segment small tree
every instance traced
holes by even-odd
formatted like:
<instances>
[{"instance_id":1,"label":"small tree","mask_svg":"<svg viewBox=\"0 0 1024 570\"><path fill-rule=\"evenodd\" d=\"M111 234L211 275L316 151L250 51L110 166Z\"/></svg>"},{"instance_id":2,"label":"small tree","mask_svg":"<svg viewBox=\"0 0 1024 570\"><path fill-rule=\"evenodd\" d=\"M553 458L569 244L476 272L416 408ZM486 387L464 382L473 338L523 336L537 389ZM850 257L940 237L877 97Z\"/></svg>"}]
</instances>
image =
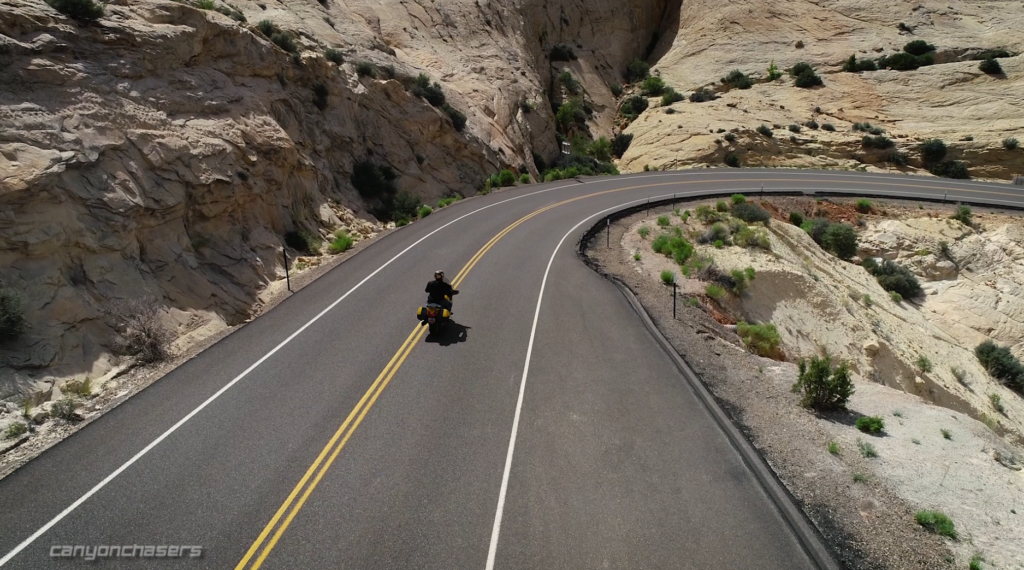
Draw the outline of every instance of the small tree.
<instances>
[{"instance_id":1,"label":"small tree","mask_svg":"<svg viewBox=\"0 0 1024 570\"><path fill-rule=\"evenodd\" d=\"M633 138L633 134L627 134L621 133L612 138L611 145L612 154L617 158L621 158L628 148Z\"/></svg>"},{"instance_id":2,"label":"small tree","mask_svg":"<svg viewBox=\"0 0 1024 570\"><path fill-rule=\"evenodd\" d=\"M939 163L946 155L947 148L944 142L940 139L930 139L923 142L920 147L920 152L922 160L927 164Z\"/></svg>"},{"instance_id":3,"label":"small tree","mask_svg":"<svg viewBox=\"0 0 1024 570\"><path fill-rule=\"evenodd\" d=\"M612 143L606 138L608 137L601 136L590 145L590 153L599 161L605 162L611 160L612 148Z\"/></svg>"},{"instance_id":4,"label":"small tree","mask_svg":"<svg viewBox=\"0 0 1024 570\"><path fill-rule=\"evenodd\" d=\"M645 79L642 84L641 88L643 95L651 97L660 96L664 93L666 86L663 80L660 77L652 76Z\"/></svg>"},{"instance_id":5,"label":"small tree","mask_svg":"<svg viewBox=\"0 0 1024 570\"><path fill-rule=\"evenodd\" d=\"M799 363L799 374L797 382L793 385L793 392L802 393L801 406L821 411L836 409L845 409L847 403L854 390L848 366L845 362L833 368L831 357L827 355L821 358L813 357L809 361L801 359Z\"/></svg>"},{"instance_id":6,"label":"small tree","mask_svg":"<svg viewBox=\"0 0 1024 570\"><path fill-rule=\"evenodd\" d=\"M781 78L783 74L773 60L772 60L767 70L767 73L769 81L775 81L780 78Z\"/></svg>"},{"instance_id":7,"label":"small tree","mask_svg":"<svg viewBox=\"0 0 1024 570\"><path fill-rule=\"evenodd\" d=\"M834 223L829 225L825 231L822 242L826 249L830 251L841 259L846 260L856 255L858 246L856 233L852 227L846 224L838 223Z\"/></svg>"},{"instance_id":8,"label":"small tree","mask_svg":"<svg viewBox=\"0 0 1024 570\"><path fill-rule=\"evenodd\" d=\"M25 332L27 328L27 322L24 318L22 306L23 298L19 292L11 289L0 289L0 341L15 339Z\"/></svg>"}]
</instances>

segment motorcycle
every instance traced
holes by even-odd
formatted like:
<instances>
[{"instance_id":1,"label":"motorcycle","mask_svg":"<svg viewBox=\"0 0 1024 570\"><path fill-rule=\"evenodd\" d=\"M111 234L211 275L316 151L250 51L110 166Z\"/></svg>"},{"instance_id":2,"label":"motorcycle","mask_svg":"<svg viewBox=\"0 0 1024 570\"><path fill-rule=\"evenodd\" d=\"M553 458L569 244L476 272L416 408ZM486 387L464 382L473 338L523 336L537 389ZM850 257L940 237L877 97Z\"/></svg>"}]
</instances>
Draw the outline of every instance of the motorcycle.
<instances>
[{"instance_id":1,"label":"motorcycle","mask_svg":"<svg viewBox=\"0 0 1024 570\"><path fill-rule=\"evenodd\" d=\"M428 299L428 303L417 310L417 319L421 321L421 326L429 326L428 333L433 334L440 331L446 325L451 322L451 312L438 303L430 303ZM451 301L451 296L446 295L444 300ZM456 290L453 294L458 294Z\"/></svg>"}]
</instances>

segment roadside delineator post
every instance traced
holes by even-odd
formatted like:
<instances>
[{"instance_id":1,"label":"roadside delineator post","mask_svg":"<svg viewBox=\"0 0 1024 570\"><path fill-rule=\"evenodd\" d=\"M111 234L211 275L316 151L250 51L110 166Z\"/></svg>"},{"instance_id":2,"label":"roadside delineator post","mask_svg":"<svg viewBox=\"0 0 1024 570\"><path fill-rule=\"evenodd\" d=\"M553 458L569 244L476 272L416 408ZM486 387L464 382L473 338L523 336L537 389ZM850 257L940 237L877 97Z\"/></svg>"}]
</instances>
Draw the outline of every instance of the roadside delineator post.
<instances>
[{"instance_id":1,"label":"roadside delineator post","mask_svg":"<svg viewBox=\"0 0 1024 570\"><path fill-rule=\"evenodd\" d=\"M646 215L649 217L650 203L650 199L648 196L647 203Z\"/></svg>"},{"instance_id":2,"label":"roadside delineator post","mask_svg":"<svg viewBox=\"0 0 1024 570\"><path fill-rule=\"evenodd\" d=\"M290 280L288 259L286 247L285 249L283 246L282 251L284 259L284 264L286 272L286 284L288 292L292 292L290 285Z\"/></svg>"},{"instance_id":3,"label":"roadside delineator post","mask_svg":"<svg viewBox=\"0 0 1024 570\"><path fill-rule=\"evenodd\" d=\"M676 317L677 291L676 274L677 273L673 272L673 278L672 282L673 292L673 318L675 321Z\"/></svg>"},{"instance_id":4,"label":"roadside delineator post","mask_svg":"<svg viewBox=\"0 0 1024 570\"><path fill-rule=\"evenodd\" d=\"M610 248L610 218L607 218L606 221L607 222L606 243L607 247Z\"/></svg>"}]
</instances>

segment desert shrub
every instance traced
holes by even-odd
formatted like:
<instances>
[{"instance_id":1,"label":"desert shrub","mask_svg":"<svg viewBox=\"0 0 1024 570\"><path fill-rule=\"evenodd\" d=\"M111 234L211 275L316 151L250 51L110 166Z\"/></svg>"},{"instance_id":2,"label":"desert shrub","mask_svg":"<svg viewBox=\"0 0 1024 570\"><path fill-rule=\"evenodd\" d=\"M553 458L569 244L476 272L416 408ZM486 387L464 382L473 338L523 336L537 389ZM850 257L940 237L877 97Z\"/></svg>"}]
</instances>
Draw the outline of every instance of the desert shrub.
<instances>
[{"instance_id":1,"label":"desert shrub","mask_svg":"<svg viewBox=\"0 0 1024 570\"><path fill-rule=\"evenodd\" d=\"M673 271L668 270L662 270L660 274L661 281L666 284L670 284L674 283L675 279Z\"/></svg>"},{"instance_id":2,"label":"desert shrub","mask_svg":"<svg viewBox=\"0 0 1024 570\"><path fill-rule=\"evenodd\" d=\"M529 184L531 181L530 175L525 173L521 175L519 180L520 184Z\"/></svg>"},{"instance_id":3,"label":"desert shrub","mask_svg":"<svg viewBox=\"0 0 1024 570\"><path fill-rule=\"evenodd\" d=\"M900 166L904 166L908 163L909 159L908 155L905 153L899 152L895 152L888 156L886 160L892 164Z\"/></svg>"},{"instance_id":4,"label":"desert shrub","mask_svg":"<svg viewBox=\"0 0 1024 570\"><path fill-rule=\"evenodd\" d=\"M804 127L805 126L810 129L815 130L819 129L819 124L814 120L813 119L804 123Z\"/></svg>"},{"instance_id":5,"label":"desert shrub","mask_svg":"<svg viewBox=\"0 0 1024 570\"><path fill-rule=\"evenodd\" d=\"M802 130L801 126L794 123L789 125L788 128L791 132L796 133L800 133Z\"/></svg>"},{"instance_id":6,"label":"desert shrub","mask_svg":"<svg viewBox=\"0 0 1024 570\"><path fill-rule=\"evenodd\" d=\"M914 40L904 45L903 51L914 56L921 56L927 53L935 50L935 47L923 40Z\"/></svg>"},{"instance_id":7,"label":"desert shrub","mask_svg":"<svg viewBox=\"0 0 1024 570\"><path fill-rule=\"evenodd\" d=\"M797 77L802 73L806 71L814 71L811 65L805 62L801 62L796 64L791 68L789 72L792 77Z\"/></svg>"},{"instance_id":8,"label":"desert shrub","mask_svg":"<svg viewBox=\"0 0 1024 570\"><path fill-rule=\"evenodd\" d=\"M713 284L708 284L705 289L705 293L709 298L717 300L721 299L725 294L725 289L719 285Z\"/></svg>"},{"instance_id":9,"label":"desert shrub","mask_svg":"<svg viewBox=\"0 0 1024 570\"><path fill-rule=\"evenodd\" d=\"M24 317L22 306L24 301L21 293L15 290L5 288L0 290L0 341L16 339L27 330L28 324Z\"/></svg>"},{"instance_id":10,"label":"desert shrub","mask_svg":"<svg viewBox=\"0 0 1024 570\"><path fill-rule=\"evenodd\" d=\"M733 152L728 152L724 158L724 162L727 166L731 167L736 168L740 167L740 162L739 158L737 154Z\"/></svg>"},{"instance_id":11,"label":"desert shrub","mask_svg":"<svg viewBox=\"0 0 1024 570\"><path fill-rule=\"evenodd\" d=\"M1002 143L1003 147L1007 150L1013 150L1017 149L1019 144L1017 138L1010 137L1003 140Z\"/></svg>"},{"instance_id":12,"label":"desert shrub","mask_svg":"<svg viewBox=\"0 0 1024 570\"><path fill-rule=\"evenodd\" d=\"M649 76L650 66L645 62L639 59L635 59L627 65L625 76L626 83L633 83L644 80Z\"/></svg>"},{"instance_id":13,"label":"desert shrub","mask_svg":"<svg viewBox=\"0 0 1024 570\"><path fill-rule=\"evenodd\" d=\"M928 139L921 144L919 148L921 157L926 164L937 163L943 160L947 152L947 148L944 142L940 139Z\"/></svg>"},{"instance_id":14,"label":"desert shrub","mask_svg":"<svg viewBox=\"0 0 1024 570\"><path fill-rule=\"evenodd\" d=\"M821 411L835 409L845 409L847 403L854 390L847 363L841 363L833 368L831 357L827 355L823 357L812 357L809 362L805 359L801 359L798 366L799 371L798 380L793 386L793 392L802 393L801 406Z\"/></svg>"},{"instance_id":15,"label":"desert shrub","mask_svg":"<svg viewBox=\"0 0 1024 570\"><path fill-rule=\"evenodd\" d=\"M638 228L638 233L642 239L647 239L645 238L649 235L650 229L648 226L640 226L642 227Z\"/></svg>"},{"instance_id":16,"label":"desert shrub","mask_svg":"<svg viewBox=\"0 0 1024 570\"><path fill-rule=\"evenodd\" d=\"M357 63L356 68L357 74L361 77L365 77L376 78L377 74L376 67L373 63L364 61Z\"/></svg>"},{"instance_id":17,"label":"desert shrub","mask_svg":"<svg viewBox=\"0 0 1024 570\"><path fill-rule=\"evenodd\" d=\"M824 123L821 128L826 131L834 132L836 130L833 124L829 123Z\"/></svg>"},{"instance_id":18,"label":"desert shrub","mask_svg":"<svg viewBox=\"0 0 1024 570\"><path fill-rule=\"evenodd\" d=\"M515 173L510 170L505 169L498 173L498 182L500 186L504 187L513 186L516 181L516 177Z\"/></svg>"},{"instance_id":19,"label":"desert shrub","mask_svg":"<svg viewBox=\"0 0 1024 570\"><path fill-rule=\"evenodd\" d=\"M612 153L616 158L621 158L628 148L633 138L633 134L626 134L620 133L611 139L611 147Z\"/></svg>"},{"instance_id":20,"label":"desert shrub","mask_svg":"<svg viewBox=\"0 0 1024 570\"><path fill-rule=\"evenodd\" d=\"M972 212L969 206L958 204L954 213L949 218L959 221L966 226L972 226Z\"/></svg>"},{"instance_id":21,"label":"desert shrub","mask_svg":"<svg viewBox=\"0 0 1024 570\"><path fill-rule=\"evenodd\" d=\"M635 95L625 99L620 108L620 113L625 117L633 120L649 107L647 99L641 96Z\"/></svg>"},{"instance_id":22,"label":"desert shrub","mask_svg":"<svg viewBox=\"0 0 1024 570\"><path fill-rule=\"evenodd\" d=\"M730 143L734 143L736 140L736 136L732 133L728 133L723 136L724 140Z\"/></svg>"},{"instance_id":23,"label":"desert shrub","mask_svg":"<svg viewBox=\"0 0 1024 570\"><path fill-rule=\"evenodd\" d=\"M730 200L734 206L740 204L747 202L745 195L739 193L731 195Z\"/></svg>"},{"instance_id":24,"label":"desert shrub","mask_svg":"<svg viewBox=\"0 0 1024 570\"><path fill-rule=\"evenodd\" d=\"M66 421L74 421L80 419L75 410L75 400L70 396L66 396L53 403L49 413L51 417L62 419Z\"/></svg>"},{"instance_id":25,"label":"desert shrub","mask_svg":"<svg viewBox=\"0 0 1024 570\"><path fill-rule=\"evenodd\" d=\"M765 210L756 204L745 202L734 203L731 210L733 216L748 223L753 223L760 222L766 225L770 225L770 214Z\"/></svg>"},{"instance_id":26,"label":"desert shrub","mask_svg":"<svg viewBox=\"0 0 1024 570\"><path fill-rule=\"evenodd\" d=\"M901 303L903 299L902 295L895 291L890 291L890 297L893 302L897 303Z\"/></svg>"},{"instance_id":27,"label":"desert shrub","mask_svg":"<svg viewBox=\"0 0 1024 570\"><path fill-rule=\"evenodd\" d=\"M819 219L805 220L800 226L804 231L808 233L812 240L820 246L823 246L823 241L825 233L831 223L826 219Z\"/></svg>"},{"instance_id":28,"label":"desert shrub","mask_svg":"<svg viewBox=\"0 0 1024 570\"><path fill-rule=\"evenodd\" d=\"M277 25L270 20L265 19L258 22L257 28L265 37L270 38L274 34L279 32L280 30Z\"/></svg>"},{"instance_id":29,"label":"desert shrub","mask_svg":"<svg viewBox=\"0 0 1024 570\"><path fill-rule=\"evenodd\" d=\"M990 50L985 50L974 55L972 59L975 60L981 60L999 58L1005 58L1012 57L1012 54L1006 50L1002 49L994 49Z\"/></svg>"},{"instance_id":30,"label":"desert shrub","mask_svg":"<svg viewBox=\"0 0 1024 570\"><path fill-rule=\"evenodd\" d=\"M551 48L549 57L551 61L570 61L578 59L572 48L564 44L558 44Z\"/></svg>"},{"instance_id":31,"label":"desert shrub","mask_svg":"<svg viewBox=\"0 0 1024 570\"><path fill-rule=\"evenodd\" d=\"M702 234L698 237L698 242L704 244L713 243L717 241L721 241L728 244L731 240L731 232L725 225L720 222L716 222Z\"/></svg>"},{"instance_id":32,"label":"desert shrub","mask_svg":"<svg viewBox=\"0 0 1024 570\"><path fill-rule=\"evenodd\" d=\"M652 242L651 247L654 252L662 254L667 254L668 250L667 249L669 238L667 234L662 234L655 238Z\"/></svg>"},{"instance_id":33,"label":"desert shrub","mask_svg":"<svg viewBox=\"0 0 1024 570\"><path fill-rule=\"evenodd\" d=\"M621 85L617 83L613 83L610 87L612 94L616 97L622 96L623 90Z\"/></svg>"},{"instance_id":34,"label":"desert shrub","mask_svg":"<svg viewBox=\"0 0 1024 570\"><path fill-rule=\"evenodd\" d=\"M285 242L287 246L301 253L312 256L319 255L319 251L322 241L318 235L306 230L289 231L285 235Z\"/></svg>"},{"instance_id":35,"label":"desert shrub","mask_svg":"<svg viewBox=\"0 0 1024 570\"><path fill-rule=\"evenodd\" d=\"M761 229L750 228L745 226L733 235L733 240L736 245L742 247L755 247L766 250L771 250L770 241L765 231Z\"/></svg>"},{"instance_id":36,"label":"desert shrub","mask_svg":"<svg viewBox=\"0 0 1024 570\"><path fill-rule=\"evenodd\" d=\"M753 83L750 77L738 70L733 70L725 77L720 81L723 83L739 89L748 89L752 87Z\"/></svg>"},{"instance_id":37,"label":"desert shrub","mask_svg":"<svg viewBox=\"0 0 1024 570\"><path fill-rule=\"evenodd\" d=\"M582 86L578 80L568 71L563 71L558 78L559 83L566 89L566 91L573 95L579 95L582 91Z\"/></svg>"},{"instance_id":38,"label":"desert shrub","mask_svg":"<svg viewBox=\"0 0 1024 570\"><path fill-rule=\"evenodd\" d=\"M979 70L990 75L998 75L1003 73L1000 63L995 59L990 58L981 61L979 65Z\"/></svg>"},{"instance_id":39,"label":"desert shrub","mask_svg":"<svg viewBox=\"0 0 1024 570\"><path fill-rule=\"evenodd\" d=\"M729 208L727 203L724 201L719 200L716 204L716 210L719 212L727 212Z\"/></svg>"},{"instance_id":40,"label":"desert shrub","mask_svg":"<svg viewBox=\"0 0 1024 570\"><path fill-rule=\"evenodd\" d=\"M215 8L215 4L214 0L196 0L195 5L199 8L205 10L212 10Z\"/></svg>"},{"instance_id":41,"label":"desert shrub","mask_svg":"<svg viewBox=\"0 0 1024 570\"><path fill-rule=\"evenodd\" d=\"M644 95L650 97L660 96L664 93L666 86L663 80L660 77L652 76L644 80L641 86L641 90Z\"/></svg>"},{"instance_id":42,"label":"desert shrub","mask_svg":"<svg viewBox=\"0 0 1024 570\"><path fill-rule=\"evenodd\" d=\"M426 217L430 215L433 211L431 207L427 205L421 205L416 211L417 218L421 219Z\"/></svg>"},{"instance_id":43,"label":"desert shrub","mask_svg":"<svg viewBox=\"0 0 1024 570\"><path fill-rule=\"evenodd\" d=\"M340 66L344 61L343 55L341 51L334 48L328 48L325 52L325 58L330 61Z\"/></svg>"},{"instance_id":44,"label":"desert shrub","mask_svg":"<svg viewBox=\"0 0 1024 570\"><path fill-rule=\"evenodd\" d=\"M877 66L873 60L857 60L855 54L852 54L844 64L841 71L848 72L852 72L873 71L877 70Z\"/></svg>"},{"instance_id":45,"label":"desert shrub","mask_svg":"<svg viewBox=\"0 0 1024 570\"><path fill-rule=\"evenodd\" d=\"M668 248L671 252L671 255L673 259L677 264L682 265L693 255L693 246L685 239L678 235L677 237L670 239L668 243Z\"/></svg>"},{"instance_id":46,"label":"desert shrub","mask_svg":"<svg viewBox=\"0 0 1024 570\"><path fill-rule=\"evenodd\" d=\"M823 85L821 77L816 74L810 66L799 73L794 80L794 86L801 88L808 88Z\"/></svg>"},{"instance_id":47,"label":"desert shrub","mask_svg":"<svg viewBox=\"0 0 1024 570\"><path fill-rule=\"evenodd\" d=\"M388 165L380 166L364 160L355 163L350 181L362 197L371 199L375 198L382 199L395 193L394 181L397 177L394 171Z\"/></svg>"},{"instance_id":48,"label":"desert shrub","mask_svg":"<svg viewBox=\"0 0 1024 570\"><path fill-rule=\"evenodd\" d=\"M749 287L749 283L755 279L756 273L752 267L748 267L744 270L738 270L740 269L731 270L729 276L731 279L731 288L734 294L740 295Z\"/></svg>"},{"instance_id":49,"label":"desert shrub","mask_svg":"<svg viewBox=\"0 0 1024 570\"><path fill-rule=\"evenodd\" d=\"M670 217L666 215L662 215L657 217L657 225L661 227L665 227L670 225Z\"/></svg>"},{"instance_id":50,"label":"desert shrub","mask_svg":"<svg viewBox=\"0 0 1024 570\"><path fill-rule=\"evenodd\" d=\"M763 324L750 324L742 321L737 324L737 332L745 344L751 351L760 356L774 358L778 357L781 340L775 325L771 323Z\"/></svg>"},{"instance_id":51,"label":"desert shrub","mask_svg":"<svg viewBox=\"0 0 1024 570\"><path fill-rule=\"evenodd\" d=\"M453 123L453 127L457 132L462 132L466 124L467 120L466 115L454 108L448 103L443 103L442 109L447 115Z\"/></svg>"},{"instance_id":52,"label":"desert shrub","mask_svg":"<svg viewBox=\"0 0 1024 570\"><path fill-rule=\"evenodd\" d=\"M954 523L950 518L940 511L931 511L923 510L916 513L915 518L919 525L934 533L954 539L958 538Z\"/></svg>"},{"instance_id":53,"label":"desert shrub","mask_svg":"<svg viewBox=\"0 0 1024 570\"><path fill-rule=\"evenodd\" d=\"M857 236L852 226L840 223L833 223L828 225L822 238L822 243L823 247L841 259L846 260L856 255L857 249Z\"/></svg>"},{"instance_id":54,"label":"desert shrub","mask_svg":"<svg viewBox=\"0 0 1024 570\"><path fill-rule=\"evenodd\" d=\"M872 205L869 199L857 199L855 206L856 210L861 213L865 214L870 213L872 209Z\"/></svg>"},{"instance_id":55,"label":"desert shrub","mask_svg":"<svg viewBox=\"0 0 1024 570\"><path fill-rule=\"evenodd\" d=\"M684 100L684 96L671 87L667 87L664 91L661 101L661 106L668 106L673 104Z\"/></svg>"},{"instance_id":56,"label":"desert shrub","mask_svg":"<svg viewBox=\"0 0 1024 570\"><path fill-rule=\"evenodd\" d=\"M783 74L773 60L772 60L767 70L767 76L769 81L775 81L780 78L781 78Z\"/></svg>"},{"instance_id":57,"label":"desert shrub","mask_svg":"<svg viewBox=\"0 0 1024 570\"><path fill-rule=\"evenodd\" d=\"M408 191L402 190L395 195L384 200L384 209L380 212L383 217L391 219L397 222L403 220L407 223L411 219L415 217L419 208L422 204L420 198Z\"/></svg>"},{"instance_id":58,"label":"desert shrub","mask_svg":"<svg viewBox=\"0 0 1024 570\"><path fill-rule=\"evenodd\" d=\"M712 101L716 99L717 97L714 92L705 88L703 88L696 91L690 95L689 100L690 102L699 103L703 102Z\"/></svg>"},{"instance_id":59,"label":"desert shrub","mask_svg":"<svg viewBox=\"0 0 1024 570\"><path fill-rule=\"evenodd\" d=\"M73 19L85 22L94 21L100 18L104 13L103 5L91 0L47 0L48 4L57 11Z\"/></svg>"},{"instance_id":60,"label":"desert shrub","mask_svg":"<svg viewBox=\"0 0 1024 570\"><path fill-rule=\"evenodd\" d=\"M987 340L975 347L975 354L983 368L994 378L1018 391L1024 391L1024 365L1012 353L1008 348L997 345L992 340Z\"/></svg>"},{"instance_id":61,"label":"desert shrub","mask_svg":"<svg viewBox=\"0 0 1024 570\"><path fill-rule=\"evenodd\" d=\"M796 211L792 211L789 215L789 220L791 224L797 226L801 226L804 222L804 218L802 213Z\"/></svg>"},{"instance_id":62,"label":"desert shrub","mask_svg":"<svg viewBox=\"0 0 1024 570\"><path fill-rule=\"evenodd\" d=\"M881 433L884 429L884 419L876 416L862 416L857 419L855 423L857 429L865 433L876 434Z\"/></svg>"},{"instance_id":63,"label":"desert shrub","mask_svg":"<svg viewBox=\"0 0 1024 570\"><path fill-rule=\"evenodd\" d=\"M592 156L599 161L604 162L611 160L613 151L612 144L607 138L608 137L601 136L591 144L589 151Z\"/></svg>"},{"instance_id":64,"label":"desert shrub","mask_svg":"<svg viewBox=\"0 0 1024 570\"><path fill-rule=\"evenodd\" d=\"M887 137L880 135L865 135L862 139L862 147L866 148L883 149L891 148L896 145L892 140Z\"/></svg>"},{"instance_id":65,"label":"desert shrub","mask_svg":"<svg viewBox=\"0 0 1024 570\"><path fill-rule=\"evenodd\" d=\"M902 71L915 70L923 66L931 65L933 61L932 55L917 56L904 52L897 53L879 58L878 65L881 68L890 68L894 70Z\"/></svg>"},{"instance_id":66,"label":"desert shrub","mask_svg":"<svg viewBox=\"0 0 1024 570\"><path fill-rule=\"evenodd\" d=\"M919 281L908 269L890 260L884 260L881 265L874 264L874 267L868 267L867 263L863 264L876 278L881 287L887 291L894 291L900 294L903 298L908 299L921 295L922 291Z\"/></svg>"},{"instance_id":67,"label":"desert shrub","mask_svg":"<svg viewBox=\"0 0 1024 570\"><path fill-rule=\"evenodd\" d=\"M330 253L335 254L343 253L352 247L354 243L354 238L344 231L340 230L334 234L334 238L328 248Z\"/></svg>"},{"instance_id":68,"label":"desert shrub","mask_svg":"<svg viewBox=\"0 0 1024 570\"><path fill-rule=\"evenodd\" d=\"M284 32L277 32L270 37L270 41L285 51L291 53L297 53L298 47L291 35Z\"/></svg>"},{"instance_id":69,"label":"desert shrub","mask_svg":"<svg viewBox=\"0 0 1024 570\"><path fill-rule=\"evenodd\" d=\"M929 170L933 175L954 179L966 179L970 178L967 164L962 161L947 160L938 163L932 166Z\"/></svg>"},{"instance_id":70,"label":"desert shrub","mask_svg":"<svg viewBox=\"0 0 1024 570\"><path fill-rule=\"evenodd\" d=\"M134 357L136 362L143 364L162 361L169 355L168 349L172 335L160 324L157 299L152 298L117 299L107 305L108 316L112 319L116 334L111 347L112 352L116 355L124 357Z\"/></svg>"},{"instance_id":71,"label":"desert shrub","mask_svg":"<svg viewBox=\"0 0 1024 570\"><path fill-rule=\"evenodd\" d=\"M929 358L926 355L920 354L916 360L915 363L919 371L923 373L927 373L933 371L933 365Z\"/></svg>"},{"instance_id":72,"label":"desert shrub","mask_svg":"<svg viewBox=\"0 0 1024 570\"><path fill-rule=\"evenodd\" d=\"M9 425L4 434L4 439L15 439L28 432L28 428L27 424L20 422L16 422Z\"/></svg>"},{"instance_id":73,"label":"desert shrub","mask_svg":"<svg viewBox=\"0 0 1024 570\"><path fill-rule=\"evenodd\" d=\"M411 91L413 95L424 99L433 106L438 107L442 106L445 102L445 97L442 88L439 83L435 82L431 85L429 78L426 74L421 73L415 79Z\"/></svg>"},{"instance_id":74,"label":"desert shrub","mask_svg":"<svg viewBox=\"0 0 1024 570\"><path fill-rule=\"evenodd\" d=\"M766 137L771 138L773 137L773 132L770 128L763 124L756 128L756 131Z\"/></svg>"}]
</instances>

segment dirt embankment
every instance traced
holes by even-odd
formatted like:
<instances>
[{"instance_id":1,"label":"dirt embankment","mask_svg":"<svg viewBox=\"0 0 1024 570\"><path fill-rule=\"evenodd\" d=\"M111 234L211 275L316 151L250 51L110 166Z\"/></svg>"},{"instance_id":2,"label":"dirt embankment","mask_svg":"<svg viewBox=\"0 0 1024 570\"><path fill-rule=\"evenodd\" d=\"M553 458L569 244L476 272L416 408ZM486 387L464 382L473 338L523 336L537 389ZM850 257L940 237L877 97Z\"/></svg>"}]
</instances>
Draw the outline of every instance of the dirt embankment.
<instances>
[{"instance_id":1,"label":"dirt embankment","mask_svg":"<svg viewBox=\"0 0 1024 570\"><path fill-rule=\"evenodd\" d=\"M774 217L766 231L771 250L697 244L694 236L709 229L694 216L682 220L684 210L695 212L700 203L681 204L679 215L669 209L619 220L612 229L622 248L586 250L601 270L622 280L635 292L656 323L752 440L849 568L925 569L965 566L977 554L996 567L1016 568L1024 564L1024 472L1020 467L1024 412L1021 396L993 380L978 363L972 348L988 337L1020 354L1022 337L1016 324L1024 276L1018 263L1021 216L996 212L975 213L972 228L948 219L952 207L876 202L868 214L857 213L853 201L816 202L805 198L773 198L762 204ZM853 223L861 243L859 256L891 259L911 269L920 280L925 293L916 299L895 301L865 269L824 252L804 231L788 223L789 211ZM856 389L845 414L817 415L799 407L799 396L789 391L797 376L796 360L825 352L851 364ZM695 242L695 255L711 257L722 272L752 267L756 276L743 295L727 293L716 302L705 295L707 282L683 278L675 261L650 250L653 239L662 232L674 236L676 229ZM785 362L750 354L730 325L738 320L776 324ZM954 520L960 538L956 541L930 534L915 522L916 511L938 509ZM884 436L870 436L852 426L860 415L884 418ZM679 319L672 320L671 289L661 283L661 272L675 271L679 279ZM861 445L872 445L877 457L865 457ZM669 226L659 230L657 216L668 216ZM644 225L652 231L645 240L638 231ZM999 396L1000 411L994 409L992 394Z\"/></svg>"}]
</instances>

